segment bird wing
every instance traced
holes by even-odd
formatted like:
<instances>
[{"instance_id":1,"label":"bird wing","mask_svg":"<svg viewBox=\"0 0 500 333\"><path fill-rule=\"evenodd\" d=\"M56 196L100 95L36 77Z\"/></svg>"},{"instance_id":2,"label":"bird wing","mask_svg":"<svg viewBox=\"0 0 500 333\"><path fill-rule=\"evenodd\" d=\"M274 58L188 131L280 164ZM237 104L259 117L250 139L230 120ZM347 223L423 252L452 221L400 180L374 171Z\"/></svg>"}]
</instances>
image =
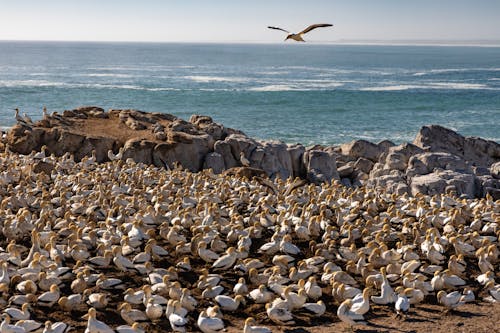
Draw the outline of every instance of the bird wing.
<instances>
[{"instance_id":1,"label":"bird wing","mask_svg":"<svg viewBox=\"0 0 500 333\"><path fill-rule=\"evenodd\" d=\"M314 24L309 26L299 33L300 34L304 34L314 29L321 27L327 27L334 26L331 24Z\"/></svg>"},{"instance_id":2,"label":"bird wing","mask_svg":"<svg viewBox=\"0 0 500 333\"><path fill-rule=\"evenodd\" d=\"M291 33L290 32L284 29L278 27L268 26L269 29L279 30L287 33Z\"/></svg>"}]
</instances>

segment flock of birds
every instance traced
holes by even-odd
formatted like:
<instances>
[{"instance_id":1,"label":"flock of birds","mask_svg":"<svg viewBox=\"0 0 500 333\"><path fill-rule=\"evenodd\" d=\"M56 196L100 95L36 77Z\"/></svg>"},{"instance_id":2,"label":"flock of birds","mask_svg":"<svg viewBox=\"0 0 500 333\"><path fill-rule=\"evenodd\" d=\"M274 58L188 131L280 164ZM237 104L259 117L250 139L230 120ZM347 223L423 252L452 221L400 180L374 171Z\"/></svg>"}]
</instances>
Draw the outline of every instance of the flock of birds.
<instances>
[{"instance_id":1,"label":"flock of birds","mask_svg":"<svg viewBox=\"0 0 500 333\"><path fill-rule=\"evenodd\" d=\"M206 333L223 331L236 318L245 319L242 330L246 333L272 332L268 325L293 325L307 322L322 323L323 318L337 318L351 326L365 323L365 316L374 306L391 308L403 321L409 310L423 302L440 303L447 312L476 299L500 303L499 265L500 205L489 197L478 200L470 200L444 195L408 197L389 194L382 189L348 188L336 183L319 186L292 179L271 181L263 178L249 179L215 174L208 170L193 174L182 169L168 170L117 158L111 151L108 155L112 161L99 164L92 155L78 162L68 153L60 157L50 156L46 149L27 155L15 155L7 149L0 156L0 333L32 332L61 333L73 328L90 333L128 333L170 329L176 332L199 330ZM56 313L63 313L68 320L50 321ZM38 164L50 166L46 172L34 172Z\"/></svg>"}]
</instances>

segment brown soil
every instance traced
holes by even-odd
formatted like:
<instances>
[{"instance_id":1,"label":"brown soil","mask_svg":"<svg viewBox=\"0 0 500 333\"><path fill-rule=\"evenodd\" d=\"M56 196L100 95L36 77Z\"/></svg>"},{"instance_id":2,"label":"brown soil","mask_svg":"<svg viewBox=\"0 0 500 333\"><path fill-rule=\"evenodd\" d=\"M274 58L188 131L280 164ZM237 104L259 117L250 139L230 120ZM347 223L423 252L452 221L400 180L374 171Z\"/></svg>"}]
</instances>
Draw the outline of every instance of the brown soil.
<instances>
[{"instance_id":1,"label":"brown soil","mask_svg":"<svg viewBox=\"0 0 500 333\"><path fill-rule=\"evenodd\" d=\"M415 308L411 309L405 318L396 318L393 308L377 306L372 308L365 317L369 325L358 325L351 330L347 325L339 321L335 313L335 309L329 309L322 318L312 318L297 313L296 326L276 326L267 319L263 308L257 309L253 308L253 317L257 319L259 325L266 326L274 332L293 333L300 333L354 332L362 333L377 332L399 332L403 333L422 332L451 332L460 333L471 332L478 333L485 332L489 333L500 332L500 304L478 303L480 304L468 304L448 313L443 313L443 307L431 304L422 304ZM43 312L39 310L34 313L35 318L42 322L47 319L63 321L71 325L76 332L83 332L86 326L86 321L80 318L86 312L74 313L71 319L67 314L61 311L49 311ZM224 315L228 333L242 332L245 318L249 315L249 310L244 313L235 313L231 315ZM113 327L124 324L116 310L98 311L98 319L105 321ZM156 325L147 326L147 332L167 332L171 331L168 321L164 317L161 322ZM193 330L198 313L194 313L189 316L190 324ZM121 299L123 295L116 295L116 300Z\"/></svg>"},{"instance_id":2,"label":"brown soil","mask_svg":"<svg viewBox=\"0 0 500 333\"><path fill-rule=\"evenodd\" d=\"M70 123L66 124L57 121L57 125L70 131L88 137L100 137L104 136L112 138L119 142L123 143L130 139L142 139L150 141L157 141L152 132L150 127L140 130L135 130L130 128L123 122L117 120L119 114L115 113L107 113L109 118L95 118L91 117L83 119L75 118L65 118ZM171 123L169 120L158 120L157 122L166 127Z\"/></svg>"}]
</instances>

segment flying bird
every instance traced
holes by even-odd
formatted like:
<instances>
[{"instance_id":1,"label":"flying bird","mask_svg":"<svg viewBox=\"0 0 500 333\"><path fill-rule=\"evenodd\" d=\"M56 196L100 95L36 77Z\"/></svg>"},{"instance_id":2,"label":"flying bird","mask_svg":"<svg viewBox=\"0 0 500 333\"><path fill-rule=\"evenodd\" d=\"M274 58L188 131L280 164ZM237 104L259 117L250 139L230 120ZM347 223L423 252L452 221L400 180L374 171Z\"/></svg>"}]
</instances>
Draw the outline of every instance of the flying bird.
<instances>
[{"instance_id":1,"label":"flying bird","mask_svg":"<svg viewBox=\"0 0 500 333\"><path fill-rule=\"evenodd\" d=\"M317 28L323 27L327 27L334 26L331 24L314 24L309 26L300 32L298 33L291 33L287 30L278 27L268 26L269 29L279 30L287 33L288 34L285 40L292 39L296 41L306 42L305 41L301 36L308 32Z\"/></svg>"}]
</instances>

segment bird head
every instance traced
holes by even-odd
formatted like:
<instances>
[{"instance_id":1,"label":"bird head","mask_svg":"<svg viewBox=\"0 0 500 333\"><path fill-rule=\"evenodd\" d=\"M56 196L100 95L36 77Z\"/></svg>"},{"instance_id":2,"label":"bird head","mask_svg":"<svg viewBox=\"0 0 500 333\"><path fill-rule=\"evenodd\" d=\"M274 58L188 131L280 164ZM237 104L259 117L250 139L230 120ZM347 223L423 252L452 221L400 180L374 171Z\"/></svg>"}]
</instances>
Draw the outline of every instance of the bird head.
<instances>
[{"instance_id":1,"label":"bird head","mask_svg":"<svg viewBox=\"0 0 500 333\"><path fill-rule=\"evenodd\" d=\"M284 41L286 41L292 37L292 34L288 34Z\"/></svg>"}]
</instances>

